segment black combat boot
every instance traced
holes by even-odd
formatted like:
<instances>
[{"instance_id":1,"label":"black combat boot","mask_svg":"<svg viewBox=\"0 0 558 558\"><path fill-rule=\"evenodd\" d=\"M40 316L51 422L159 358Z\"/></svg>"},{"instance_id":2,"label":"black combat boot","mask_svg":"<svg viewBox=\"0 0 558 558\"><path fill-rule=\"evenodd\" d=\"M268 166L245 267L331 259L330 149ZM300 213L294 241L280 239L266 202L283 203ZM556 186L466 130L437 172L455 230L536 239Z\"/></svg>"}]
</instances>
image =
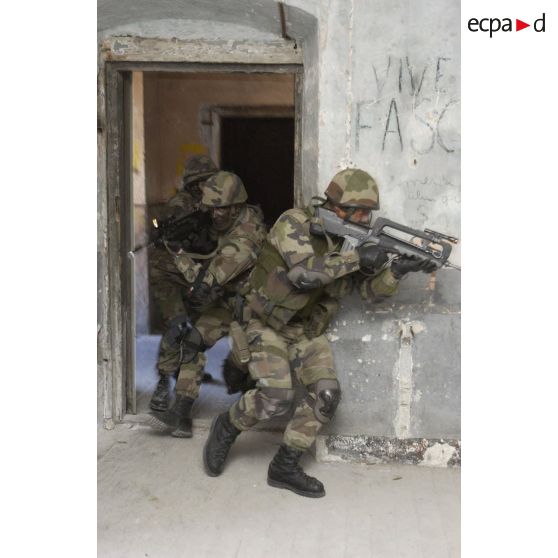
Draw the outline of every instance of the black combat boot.
<instances>
[{"instance_id":1,"label":"black combat boot","mask_svg":"<svg viewBox=\"0 0 558 558\"><path fill-rule=\"evenodd\" d=\"M160 378L153 394L151 400L149 404L150 408L156 411L165 411L168 409L169 401L169 376L164 374L160 374Z\"/></svg>"},{"instance_id":2,"label":"black combat boot","mask_svg":"<svg viewBox=\"0 0 558 558\"><path fill-rule=\"evenodd\" d=\"M148 424L155 429L161 432L168 433L172 433L172 436L186 438L192 437L192 422L190 416L191 410L194 400L179 394L177 394L173 405L169 410L164 413L151 413Z\"/></svg>"},{"instance_id":3,"label":"black combat boot","mask_svg":"<svg viewBox=\"0 0 558 558\"><path fill-rule=\"evenodd\" d=\"M315 478L305 474L298 462L303 452L282 444L270 464L268 471L268 484L273 487L289 489L299 495L303 496L316 498L325 496L325 490L323 484Z\"/></svg>"},{"instance_id":4,"label":"black combat boot","mask_svg":"<svg viewBox=\"0 0 558 558\"><path fill-rule=\"evenodd\" d=\"M231 423L228 411L216 416L212 423L209 435L204 448L204 464L205 470L208 475L213 477L218 476L222 473L228 453L232 445L241 431L239 430Z\"/></svg>"}]
</instances>

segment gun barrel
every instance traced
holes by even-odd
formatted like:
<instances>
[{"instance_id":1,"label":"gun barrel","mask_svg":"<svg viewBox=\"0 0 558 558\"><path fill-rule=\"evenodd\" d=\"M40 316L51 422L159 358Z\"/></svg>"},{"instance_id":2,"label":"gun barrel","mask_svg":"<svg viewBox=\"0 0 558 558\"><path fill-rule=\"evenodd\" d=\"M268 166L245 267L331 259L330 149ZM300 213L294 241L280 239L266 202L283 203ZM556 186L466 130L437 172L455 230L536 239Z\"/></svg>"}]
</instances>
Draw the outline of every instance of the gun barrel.
<instances>
[{"instance_id":1,"label":"gun barrel","mask_svg":"<svg viewBox=\"0 0 558 558\"><path fill-rule=\"evenodd\" d=\"M457 237L455 237L438 232L431 229L424 229L424 232L430 234L439 238L440 239L446 240L454 244L457 244L459 240Z\"/></svg>"},{"instance_id":2,"label":"gun barrel","mask_svg":"<svg viewBox=\"0 0 558 558\"><path fill-rule=\"evenodd\" d=\"M154 243L153 242L149 242L149 243L138 246L133 249L129 251L129 254L134 254L138 252L143 249L148 248L154 245Z\"/></svg>"},{"instance_id":3,"label":"gun barrel","mask_svg":"<svg viewBox=\"0 0 558 558\"><path fill-rule=\"evenodd\" d=\"M444 265L447 267L461 271L461 267L454 264L450 262L446 261Z\"/></svg>"}]
</instances>

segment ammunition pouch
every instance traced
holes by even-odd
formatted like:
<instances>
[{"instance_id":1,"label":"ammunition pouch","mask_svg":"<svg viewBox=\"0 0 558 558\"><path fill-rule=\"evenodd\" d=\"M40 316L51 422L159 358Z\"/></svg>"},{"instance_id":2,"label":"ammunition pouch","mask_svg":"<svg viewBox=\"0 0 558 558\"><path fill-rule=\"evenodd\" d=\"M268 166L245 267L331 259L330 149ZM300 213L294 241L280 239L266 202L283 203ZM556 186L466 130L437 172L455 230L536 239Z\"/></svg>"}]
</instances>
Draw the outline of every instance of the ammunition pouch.
<instances>
[{"instance_id":1,"label":"ammunition pouch","mask_svg":"<svg viewBox=\"0 0 558 558\"><path fill-rule=\"evenodd\" d=\"M247 336L245 331L237 321L232 321L229 330L229 335L231 343L231 350L236 363L237 362L243 364L247 364L250 360L250 353Z\"/></svg>"}]
</instances>

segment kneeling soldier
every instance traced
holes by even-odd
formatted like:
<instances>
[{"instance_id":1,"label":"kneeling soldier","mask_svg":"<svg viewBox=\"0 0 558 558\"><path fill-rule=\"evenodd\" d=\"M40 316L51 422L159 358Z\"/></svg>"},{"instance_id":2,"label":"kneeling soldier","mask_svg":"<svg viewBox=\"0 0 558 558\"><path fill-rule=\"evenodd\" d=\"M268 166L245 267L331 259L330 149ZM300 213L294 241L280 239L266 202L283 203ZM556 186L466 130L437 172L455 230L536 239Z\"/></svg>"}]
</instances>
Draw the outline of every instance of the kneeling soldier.
<instances>
[{"instance_id":1,"label":"kneeling soldier","mask_svg":"<svg viewBox=\"0 0 558 558\"><path fill-rule=\"evenodd\" d=\"M270 231L249 279L250 288L245 300L252 315L247 324L246 333L251 356L248 366L251 377L257 381L256 388L248 391L226 412L214 419L204 450L204 465L208 475L217 476L222 473L229 450L238 435L268 419L286 414L291 408L294 396L292 373L306 389L306 396L300 401L284 432L283 442L268 468L268 485L288 489L302 496L319 497L326 495L321 481L305 474L298 462L300 457L314 442L321 427L332 419L341 397L341 393L334 366L332 351L324 332L338 308L338 300L357 286L363 299L378 300L394 294L402 276L411 271L432 272L436 265L412 258L400 258L389 264L387 254L375 246L367 245L341 253L343 239L312 233L313 206L306 209L291 209L282 214ZM379 208L379 194L375 180L363 170L346 169L335 176L326 190L326 206L343 219L360 224L370 224L371 211Z\"/></svg>"},{"instance_id":2,"label":"kneeling soldier","mask_svg":"<svg viewBox=\"0 0 558 558\"><path fill-rule=\"evenodd\" d=\"M192 328L185 316L176 318L162 341L168 348L167 354L173 354L178 363L179 368L174 405L164 413L152 413L149 424L158 430L170 433L176 437L192 437L190 413L194 402L198 395L207 359L204 352L220 339L228 334L237 302L237 291L244 283L256 259L266 234L262 211L257 207L247 204L247 193L239 177L231 173L221 171L210 178L202 187L202 203L210 212L213 232L217 242L217 248L203 264L195 263L189 254L179 251L174 256L175 267L182 273L190 286L188 298L200 314Z\"/></svg>"},{"instance_id":3,"label":"kneeling soldier","mask_svg":"<svg viewBox=\"0 0 558 558\"><path fill-rule=\"evenodd\" d=\"M159 374L159 380L150 402L151 409L161 411L168 410L170 377L178 372L179 365L176 350L171 349L169 339L175 326L173 319L178 318L177 323L186 315L192 322L197 316L196 311L188 301L187 292L191 286L175 264L175 254L161 243L149 251L149 269L150 285L153 298L163 320L164 329L171 332L163 338L159 350L157 366ZM208 155L196 155L189 158L185 165L182 181L182 190L168 201L158 216L162 220L177 219L200 214L202 192L201 185L219 170ZM204 219L204 230L198 230L198 237L208 237L211 233L208 229L208 220ZM187 239L177 238L176 242ZM193 251L200 251L198 246Z\"/></svg>"}]
</instances>

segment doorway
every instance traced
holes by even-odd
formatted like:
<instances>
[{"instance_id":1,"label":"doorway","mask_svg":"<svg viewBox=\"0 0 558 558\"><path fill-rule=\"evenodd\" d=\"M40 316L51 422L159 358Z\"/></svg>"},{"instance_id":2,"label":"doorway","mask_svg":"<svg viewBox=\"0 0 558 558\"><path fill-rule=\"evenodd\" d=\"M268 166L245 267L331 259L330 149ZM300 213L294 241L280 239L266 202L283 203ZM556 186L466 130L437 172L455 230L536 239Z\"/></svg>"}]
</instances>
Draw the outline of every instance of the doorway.
<instances>
[{"instance_id":1,"label":"doorway","mask_svg":"<svg viewBox=\"0 0 558 558\"><path fill-rule=\"evenodd\" d=\"M131 139L132 233L131 244L137 247L148 243L152 219L158 217L168 200L179 191L184 164L191 155L209 154L220 169L235 172L244 182L249 195L249 202L261 206L268 225L272 225L280 213L293 206L301 185L295 165L301 159L297 149L300 126L295 117L298 103L296 82L299 68L282 69L274 66L270 71L240 71L236 68L215 71L208 65L202 71L186 68L182 71L135 71L131 73ZM159 341L163 329L161 317L150 293L148 250L139 250L129 270L131 319L129 339L134 343L127 364L127 411L133 413L148 413L151 394L158 380L156 365ZM228 396L222 379L221 364L228 351L228 340L223 338L208 354L207 371L214 376L214 381L203 386L194 413L195 418L209 418L228 407L237 396Z\"/></svg>"},{"instance_id":2,"label":"doorway","mask_svg":"<svg viewBox=\"0 0 558 558\"><path fill-rule=\"evenodd\" d=\"M294 111L292 107L265 108L260 108L253 110L242 108L223 111L220 116L220 150L221 168L233 172L241 177L247 190L250 202L259 205L263 211L267 226L271 227L282 212L294 205L293 179L294 175Z\"/></svg>"}]
</instances>

